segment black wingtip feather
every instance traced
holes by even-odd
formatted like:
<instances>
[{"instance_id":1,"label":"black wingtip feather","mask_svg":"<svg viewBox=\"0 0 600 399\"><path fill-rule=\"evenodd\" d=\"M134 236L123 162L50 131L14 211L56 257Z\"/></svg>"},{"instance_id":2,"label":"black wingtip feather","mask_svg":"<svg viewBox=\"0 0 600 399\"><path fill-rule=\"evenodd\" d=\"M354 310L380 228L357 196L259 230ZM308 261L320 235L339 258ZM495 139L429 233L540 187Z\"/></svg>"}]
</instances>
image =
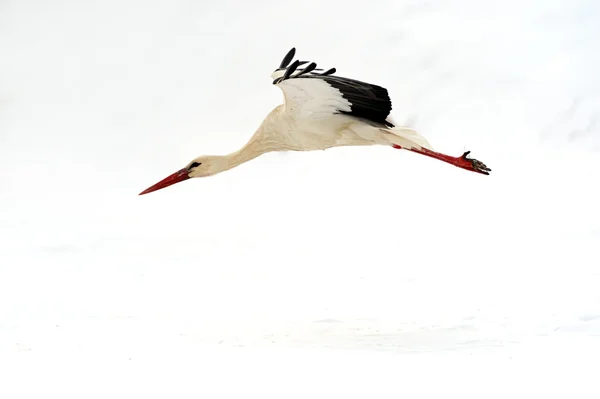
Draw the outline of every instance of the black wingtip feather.
<instances>
[{"instance_id":1,"label":"black wingtip feather","mask_svg":"<svg viewBox=\"0 0 600 399\"><path fill-rule=\"evenodd\" d=\"M297 69L299 65L299 61L297 60L296 60L289 66L281 79L282 81L288 79L293 72Z\"/></svg>"},{"instance_id":2,"label":"black wingtip feather","mask_svg":"<svg viewBox=\"0 0 600 399\"><path fill-rule=\"evenodd\" d=\"M290 63L294 56L296 51L295 47L293 47L286 55L283 59L281 63L279 68L286 68Z\"/></svg>"},{"instance_id":3,"label":"black wingtip feather","mask_svg":"<svg viewBox=\"0 0 600 399\"><path fill-rule=\"evenodd\" d=\"M298 77L305 74L312 72L316 67L316 63L312 62L304 69L299 72L295 77Z\"/></svg>"},{"instance_id":4,"label":"black wingtip feather","mask_svg":"<svg viewBox=\"0 0 600 399\"><path fill-rule=\"evenodd\" d=\"M336 68L332 68L320 74L321 76L325 76L334 74L336 72Z\"/></svg>"}]
</instances>

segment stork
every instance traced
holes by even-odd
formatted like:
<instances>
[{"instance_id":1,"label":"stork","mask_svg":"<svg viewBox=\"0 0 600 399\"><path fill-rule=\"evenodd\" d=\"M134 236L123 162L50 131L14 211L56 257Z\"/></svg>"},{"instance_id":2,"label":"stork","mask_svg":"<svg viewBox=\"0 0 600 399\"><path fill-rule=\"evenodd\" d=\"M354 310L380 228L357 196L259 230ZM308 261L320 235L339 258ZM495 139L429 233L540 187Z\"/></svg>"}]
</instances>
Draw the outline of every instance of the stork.
<instances>
[{"instance_id":1,"label":"stork","mask_svg":"<svg viewBox=\"0 0 600 399\"><path fill-rule=\"evenodd\" d=\"M305 151L324 150L332 147L351 146L385 145L418 153L479 174L489 175L491 169L481 162L468 157L470 151L464 152L461 156L455 157L434 151L428 141L416 131L407 127L394 126L389 116L392 106L387 89L377 85L335 75L335 67L323 72L314 62L293 60L296 51L293 47L283 59L279 66L271 75L274 84L283 91L285 101L270 112L246 144L238 150L227 155L206 155L195 158L183 168L143 191L139 195L146 194L192 178L211 176L232 169L265 153L276 151Z\"/></svg>"}]
</instances>

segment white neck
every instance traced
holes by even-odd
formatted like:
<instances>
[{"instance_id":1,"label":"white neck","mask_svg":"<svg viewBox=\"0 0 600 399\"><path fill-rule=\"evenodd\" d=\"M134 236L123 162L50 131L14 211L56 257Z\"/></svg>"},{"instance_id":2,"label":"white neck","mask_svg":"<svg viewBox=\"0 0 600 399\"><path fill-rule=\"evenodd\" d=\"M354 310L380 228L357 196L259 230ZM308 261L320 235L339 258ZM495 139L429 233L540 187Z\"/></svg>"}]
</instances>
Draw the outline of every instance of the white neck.
<instances>
[{"instance_id":1,"label":"white neck","mask_svg":"<svg viewBox=\"0 0 600 399\"><path fill-rule=\"evenodd\" d=\"M283 110L283 106L278 106L267 116L255 133L245 145L237 151L223 156L216 156L213 174L218 173L232 169L261 155L268 152L275 151L289 150L293 148L288 146L278 138L278 131L282 128L280 116Z\"/></svg>"},{"instance_id":2,"label":"white neck","mask_svg":"<svg viewBox=\"0 0 600 399\"><path fill-rule=\"evenodd\" d=\"M236 151L226 155L220 156L216 156L215 168L214 173L220 173L234 168L259 156L268 152L285 150L289 149L281 144L282 143L270 139L270 135L266 135L259 131L243 146L243 147Z\"/></svg>"},{"instance_id":3,"label":"white neck","mask_svg":"<svg viewBox=\"0 0 600 399\"><path fill-rule=\"evenodd\" d=\"M263 143L253 137L248 143L238 150L232 153L220 157L220 172L234 168L259 156L271 150L268 148L269 147L261 144Z\"/></svg>"}]
</instances>

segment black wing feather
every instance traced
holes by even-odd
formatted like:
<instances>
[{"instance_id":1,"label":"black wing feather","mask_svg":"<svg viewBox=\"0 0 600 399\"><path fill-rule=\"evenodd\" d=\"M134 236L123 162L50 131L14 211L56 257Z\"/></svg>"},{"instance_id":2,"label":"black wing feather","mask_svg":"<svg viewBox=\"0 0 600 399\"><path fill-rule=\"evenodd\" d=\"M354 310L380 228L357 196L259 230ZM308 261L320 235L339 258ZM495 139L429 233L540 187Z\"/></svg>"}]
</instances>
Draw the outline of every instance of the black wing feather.
<instances>
[{"instance_id":1,"label":"black wing feather","mask_svg":"<svg viewBox=\"0 0 600 399\"><path fill-rule=\"evenodd\" d=\"M283 59L279 67L280 68L282 69L288 67L295 54L296 49L294 48L292 48L286 55Z\"/></svg>"},{"instance_id":2,"label":"black wing feather","mask_svg":"<svg viewBox=\"0 0 600 399\"><path fill-rule=\"evenodd\" d=\"M351 103L351 112L339 111L339 112L370 120L374 122L383 124L389 127L394 127L394 125L386 120L390 113L392 108L392 104L387 89L380 86L352 79L331 75L324 76L314 76L314 78L318 78L323 80L333 87L339 90L344 98Z\"/></svg>"},{"instance_id":3,"label":"black wing feather","mask_svg":"<svg viewBox=\"0 0 600 399\"><path fill-rule=\"evenodd\" d=\"M311 72L316 69L316 63L312 62L306 68L302 69L299 73L295 75L295 77L299 77L300 76Z\"/></svg>"}]
</instances>

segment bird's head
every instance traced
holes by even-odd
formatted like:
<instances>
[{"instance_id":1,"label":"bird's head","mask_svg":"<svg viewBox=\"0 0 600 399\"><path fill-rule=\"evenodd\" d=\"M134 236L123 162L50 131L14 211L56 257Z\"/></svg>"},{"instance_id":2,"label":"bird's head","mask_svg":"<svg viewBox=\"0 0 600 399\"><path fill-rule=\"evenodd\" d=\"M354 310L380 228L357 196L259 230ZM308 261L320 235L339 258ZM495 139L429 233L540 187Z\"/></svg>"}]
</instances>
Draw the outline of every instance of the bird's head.
<instances>
[{"instance_id":1,"label":"bird's head","mask_svg":"<svg viewBox=\"0 0 600 399\"><path fill-rule=\"evenodd\" d=\"M223 170L223 157L219 156L200 156L191 161L183 168L174 173L143 191L139 195L145 194L162 189L177 183L193 178L211 176Z\"/></svg>"}]
</instances>

